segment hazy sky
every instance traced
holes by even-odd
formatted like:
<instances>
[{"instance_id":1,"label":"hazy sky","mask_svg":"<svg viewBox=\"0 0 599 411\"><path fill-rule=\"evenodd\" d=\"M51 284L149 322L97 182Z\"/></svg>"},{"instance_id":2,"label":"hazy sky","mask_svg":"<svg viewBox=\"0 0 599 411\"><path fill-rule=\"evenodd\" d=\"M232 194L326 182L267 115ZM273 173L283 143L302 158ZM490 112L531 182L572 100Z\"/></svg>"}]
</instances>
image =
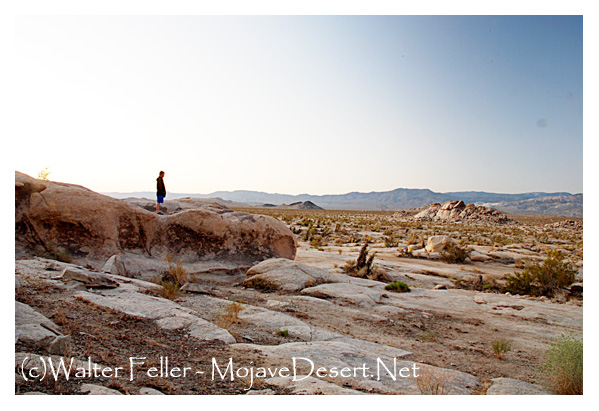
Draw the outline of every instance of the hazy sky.
<instances>
[{"instance_id":1,"label":"hazy sky","mask_svg":"<svg viewBox=\"0 0 599 411\"><path fill-rule=\"evenodd\" d=\"M51 179L83 185L99 192L154 191L158 171L164 170L168 192L195 193L242 189L293 194L326 194L391 190L395 188L428 188L439 192L473 190L511 193L534 191L583 192L583 17L577 16L142 16L33 16L17 18L15 139L28 147L13 158L15 169L34 176L48 166Z\"/></svg>"}]
</instances>

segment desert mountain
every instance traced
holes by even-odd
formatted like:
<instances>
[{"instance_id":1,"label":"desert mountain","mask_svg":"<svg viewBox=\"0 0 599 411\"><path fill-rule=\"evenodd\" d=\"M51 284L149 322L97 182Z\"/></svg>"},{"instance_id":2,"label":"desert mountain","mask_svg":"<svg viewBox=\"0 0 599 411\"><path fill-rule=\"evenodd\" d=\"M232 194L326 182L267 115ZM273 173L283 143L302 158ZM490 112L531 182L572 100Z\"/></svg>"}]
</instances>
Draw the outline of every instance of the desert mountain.
<instances>
[{"instance_id":1,"label":"desert mountain","mask_svg":"<svg viewBox=\"0 0 599 411\"><path fill-rule=\"evenodd\" d=\"M336 210L404 210L426 206L433 203L444 203L448 201L462 201L493 208L506 213L560 215L583 218L583 194L572 194L563 192L553 193L536 192L516 194L508 194L470 191L466 192L457 192L439 193L426 189L413 189L399 188L391 191L365 193L357 192L335 195L317 195L303 194L297 195L275 194L262 192L241 190L233 191L221 191L208 194L185 194L169 193L169 198L174 199L182 197L189 197L217 199L224 202L239 203L253 206L290 204L311 202L325 209ZM138 192L136 193L106 193L107 195L118 198L135 197L144 197L152 199L156 195L152 192Z\"/></svg>"}]
</instances>

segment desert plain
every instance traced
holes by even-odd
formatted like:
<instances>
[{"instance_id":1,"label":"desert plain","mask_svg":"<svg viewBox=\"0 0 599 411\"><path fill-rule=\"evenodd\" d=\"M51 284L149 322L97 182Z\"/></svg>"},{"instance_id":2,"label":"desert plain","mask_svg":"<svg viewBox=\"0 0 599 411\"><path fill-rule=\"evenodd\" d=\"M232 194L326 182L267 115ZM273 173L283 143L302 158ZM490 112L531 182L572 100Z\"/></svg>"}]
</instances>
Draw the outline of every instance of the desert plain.
<instances>
[{"instance_id":1,"label":"desert plain","mask_svg":"<svg viewBox=\"0 0 599 411\"><path fill-rule=\"evenodd\" d=\"M562 335L583 340L583 219L551 216L511 215L457 202L401 211L349 211L227 206L215 200L181 199L166 202L163 216L152 212L153 200L141 199L116 200L70 184L43 182L17 172L15 179L15 392L19 394L388 394L555 394L543 365L552 343ZM508 292L507 279L531 266L541 265L555 253L575 271L576 280L548 295ZM67 379L64 372L41 379L39 370L62 361L72 365L73 374ZM405 284L401 292L388 284ZM355 267L366 260L368 270Z\"/></svg>"}]
</instances>

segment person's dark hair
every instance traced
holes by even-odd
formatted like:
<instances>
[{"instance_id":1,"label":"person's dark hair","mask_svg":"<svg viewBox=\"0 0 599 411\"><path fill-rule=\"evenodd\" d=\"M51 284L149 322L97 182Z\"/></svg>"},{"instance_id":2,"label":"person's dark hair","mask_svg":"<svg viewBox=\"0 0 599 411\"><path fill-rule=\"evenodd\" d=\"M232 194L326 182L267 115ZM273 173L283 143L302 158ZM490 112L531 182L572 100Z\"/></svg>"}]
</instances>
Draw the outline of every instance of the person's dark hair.
<instances>
[{"instance_id":1,"label":"person's dark hair","mask_svg":"<svg viewBox=\"0 0 599 411\"><path fill-rule=\"evenodd\" d=\"M159 177L163 177L165 173L163 172L165 171L160 171L159 173Z\"/></svg>"}]
</instances>

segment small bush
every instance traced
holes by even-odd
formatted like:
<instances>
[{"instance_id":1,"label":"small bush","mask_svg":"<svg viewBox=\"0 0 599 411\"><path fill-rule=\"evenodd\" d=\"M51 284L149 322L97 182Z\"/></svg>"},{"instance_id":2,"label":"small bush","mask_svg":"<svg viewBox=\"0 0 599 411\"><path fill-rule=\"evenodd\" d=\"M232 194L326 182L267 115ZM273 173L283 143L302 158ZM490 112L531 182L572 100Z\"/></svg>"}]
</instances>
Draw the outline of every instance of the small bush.
<instances>
[{"instance_id":1,"label":"small bush","mask_svg":"<svg viewBox=\"0 0 599 411\"><path fill-rule=\"evenodd\" d=\"M268 293L276 291L280 288L275 284L262 277L258 276L253 276L244 281L243 286L250 287L263 292Z\"/></svg>"},{"instance_id":2,"label":"small bush","mask_svg":"<svg viewBox=\"0 0 599 411\"><path fill-rule=\"evenodd\" d=\"M562 334L558 339L551 344L551 348L546 354L546 361L542 367L543 371L551 389L557 394L562 395L583 395L583 345L582 341L577 340L571 335L566 335Z\"/></svg>"},{"instance_id":3,"label":"small bush","mask_svg":"<svg viewBox=\"0 0 599 411\"><path fill-rule=\"evenodd\" d=\"M233 327L239 326L240 322L238 315L242 311L244 307L240 304L236 302L233 302L225 308L219 311L215 316L214 322L217 326L228 330L231 332Z\"/></svg>"},{"instance_id":4,"label":"small bush","mask_svg":"<svg viewBox=\"0 0 599 411\"><path fill-rule=\"evenodd\" d=\"M175 300L179 295L180 289L188 280L188 272L182 265L181 261L177 261L177 264L172 264L173 257L169 255L166 259L169 265L167 270L154 281L162 286L159 295L164 298Z\"/></svg>"},{"instance_id":5,"label":"small bush","mask_svg":"<svg viewBox=\"0 0 599 411\"><path fill-rule=\"evenodd\" d=\"M170 281L164 281L160 283L162 287L159 292L160 296L167 299L174 300L179 296L180 290L180 286L177 284Z\"/></svg>"},{"instance_id":6,"label":"small bush","mask_svg":"<svg viewBox=\"0 0 599 411\"><path fill-rule=\"evenodd\" d=\"M557 290L568 287L575 281L577 271L572 263L564 260L563 254L559 251L550 251L547 258L540 264L535 262L532 266L525 268L521 273L515 273L506 277L505 291L522 294L542 295L550 297L554 296Z\"/></svg>"},{"instance_id":7,"label":"small bush","mask_svg":"<svg viewBox=\"0 0 599 411\"><path fill-rule=\"evenodd\" d=\"M442 259L446 262L451 264L455 264L464 263L469 256L470 255L469 251L465 248L454 243L449 243L446 247L441 253Z\"/></svg>"},{"instance_id":8,"label":"small bush","mask_svg":"<svg viewBox=\"0 0 599 411\"><path fill-rule=\"evenodd\" d=\"M343 267L343 271L347 274L364 278L370 278L374 273L373 269L376 252L369 254L367 249L368 245L368 241L366 241L360 250L358 258L355 262L350 260L346 262L345 266Z\"/></svg>"},{"instance_id":9,"label":"small bush","mask_svg":"<svg viewBox=\"0 0 599 411\"><path fill-rule=\"evenodd\" d=\"M502 339L500 339L492 342L492 347L493 351L497 357L497 358L502 359L505 354L510 351L511 351L511 345L506 341Z\"/></svg>"},{"instance_id":10,"label":"small bush","mask_svg":"<svg viewBox=\"0 0 599 411\"><path fill-rule=\"evenodd\" d=\"M386 290L403 293L404 292L410 292L411 290L407 284L403 282L399 281L388 284L388 285L385 286L385 290Z\"/></svg>"},{"instance_id":11,"label":"small bush","mask_svg":"<svg viewBox=\"0 0 599 411\"><path fill-rule=\"evenodd\" d=\"M397 239L391 234L391 235L384 237L384 241L385 247L390 248L392 248L397 247L398 243Z\"/></svg>"},{"instance_id":12,"label":"small bush","mask_svg":"<svg viewBox=\"0 0 599 411\"><path fill-rule=\"evenodd\" d=\"M162 278L162 282L171 282L178 285L180 287L188 282L188 272L182 265L181 261L177 261L174 265L172 256L167 256L168 267L167 271L163 274Z\"/></svg>"}]
</instances>

